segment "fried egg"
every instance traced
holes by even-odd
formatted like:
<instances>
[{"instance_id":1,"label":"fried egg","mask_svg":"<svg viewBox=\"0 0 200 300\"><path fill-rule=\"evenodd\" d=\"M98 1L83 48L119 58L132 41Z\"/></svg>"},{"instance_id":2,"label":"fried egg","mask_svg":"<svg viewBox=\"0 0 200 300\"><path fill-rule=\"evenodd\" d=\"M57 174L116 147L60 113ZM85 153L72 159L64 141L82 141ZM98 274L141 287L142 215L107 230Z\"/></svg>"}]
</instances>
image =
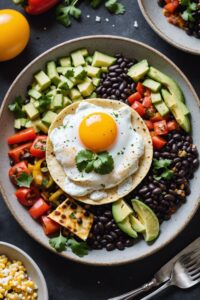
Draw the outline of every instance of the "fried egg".
<instances>
[{"instance_id":1,"label":"fried egg","mask_svg":"<svg viewBox=\"0 0 200 300\"><path fill-rule=\"evenodd\" d=\"M130 108L125 106L117 110L96 105L83 100L79 105L74 114L68 115L64 118L62 126L53 129L50 134L50 138L56 158L64 170L66 175L64 188L65 192L72 196L83 196L91 194L93 199L96 198L99 200L100 194L104 195L107 189L117 186L138 170L139 159L144 153L144 144L143 137L136 132L132 125ZM98 174L93 171L89 173L79 171L76 165L75 158L79 151L88 149L96 153L107 151L112 157L114 161L114 168L111 173L104 175ZM94 197L96 191L105 191L97 195L99 197Z\"/></svg>"}]
</instances>

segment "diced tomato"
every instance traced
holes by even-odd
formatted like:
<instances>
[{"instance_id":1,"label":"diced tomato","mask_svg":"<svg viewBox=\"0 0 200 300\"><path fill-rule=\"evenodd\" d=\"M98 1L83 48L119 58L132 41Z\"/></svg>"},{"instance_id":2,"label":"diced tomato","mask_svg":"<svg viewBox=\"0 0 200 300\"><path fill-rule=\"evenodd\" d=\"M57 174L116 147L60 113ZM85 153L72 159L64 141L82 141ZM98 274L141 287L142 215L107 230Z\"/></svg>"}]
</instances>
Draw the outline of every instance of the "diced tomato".
<instances>
[{"instance_id":1,"label":"diced tomato","mask_svg":"<svg viewBox=\"0 0 200 300\"><path fill-rule=\"evenodd\" d=\"M175 120L171 120L173 121L169 121L167 124L168 131L171 131L179 129L179 126Z\"/></svg>"},{"instance_id":2,"label":"diced tomato","mask_svg":"<svg viewBox=\"0 0 200 300\"><path fill-rule=\"evenodd\" d=\"M142 95L138 92L136 92L134 93L128 97L128 101L131 106L135 101L138 101L142 99Z\"/></svg>"},{"instance_id":3,"label":"diced tomato","mask_svg":"<svg viewBox=\"0 0 200 300\"><path fill-rule=\"evenodd\" d=\"M147 88L146 89L146 90L144 94L145 96L149 97L151 94L151 90Z\"/></svg>"},{"instance_id":4,"label":"diced tomato","mask_svg":"<svg viewBox=\"0 0 200 300\"><path fill-rule=\"evenodd\" d=\"M149 119L153 122L155 122L162 121L164 119L159 112L157 112Z\"/></svg>"},{"instance_id":5,"label":"diced tomato","mask_svg":"<svg viewBox=\"0 0 200 300\"><path fill-rule=\"evenodd\" d=\"M24 144L15 148L10 150L8 153L9 157L16 163L18 163L23 155L27 152L29 152L30 148L32 144L33 143L28 143Z\"/></svg>"},{"instance_id":6,"label":"diced tomato","mask_svg":"<svg viewBox=\"0 0 200 300\"><path fill-rule=\"evenodd\" d=\"M36 133L34 129L35 128L29 128L24 130L23 130L9 137L7 141L9 145L14 144L16 144L29 141L34 140L36 137Z\"/></svg>"},{"instance_id":7,"label":"diced tomato","mask_svg":"<svg viewBox=\"0 0 200 300\"><path fill-rule=\"evenodd\" d=\"M142 118L144 116L146 111L142 104L138 101L135 101L131 106Z\"/></svg>"},{"instance_id":8,"label":"diced tomato","mask_svg":"<svg viewBox=\"0 0 200 300\"><path fill-rule=\"evenodd\" d=\"M154 149L157 149L158 150L163 148L167 142L166 140L158 136L154 135L153 137L152 135L152 141Z\"/></svg>"},{"instance_id":9,"label":"diced tomato","mask_svg":"<svg viewBox=\"0 0 200 300\"><path fill-rule=\"evenodd\" d=\"M34 187L28 188L22 188L24 187L17 189L17 192L16 190L15 194L18 200L22 205L27 207L31 206L35 203L39 196L39 190Z\"/></svg>"},{"instance_id":10,"label":"diced tomato","mask_svg":"<svg viewBox=\"0 0 200 300\"><path fill-rule=\"evenodd\" d=\"M41 220L42 222L42 226L44 231L46 235L50 235L55 233L60 229L60 225L52 220L46 216L42 216Z\"/></svg>"},{"instance_id":11,"label":"diced tomato","mask_svg":"<svg viewBox=\"0 0 200 300\"><path fill-rule=\"evenodd\" d=\"M171 13L174 13L175 11L179 6L180 5L179 0L175 0L171 1L171 3L167 3L164 7L164 9Z\"/></svg>"},{"instance_id":12,"label":"diced tomato","mask_svg":"<svg viewBox=\"0 0 200 300\"><path fill-rule=\"evenodd\" d=\"M45 156L46 146L47 136L37 136L32 145L30 149L30 151L31 155L39 158L44 158Z\"/></svg>"},{"instance_id":13,"label":"diced tomato","mask_svg":"<svg viewBox=\"0 0 200 300\"><path fill-rule=\"evenodd\" d=\"M145 92L146 89L145 88L142 84L141 82L138 82L136 87L136 91L140 93L141 96L143 96Z\"/></svg>"},{"instance_id":14,"label":"diced tomato","mask_svg":"<svg viewBox=\"0 0 200 300\"><path fill-rule=\"evenodd\" d=\"M50 207L42 198L39 198L33 205L29 210L29 212L32 217L32 218L36 219L40 217L45 214L46 214Z\"/></svg>"},{"instance_id":15,"label":"diced tomato","mask_svg":"<svg viewBox=\"0 0 200 300\"><path fill-rule=\"evenodd\" d=\"M152 122L148 120L144 120L144 121L146 125L149 130L149 131L153 130L154 126L153 128L153 123Z\"/></svg>"},{"instance_id":16,"label":"diced tomato","mask_svg":"<svg viewBox=\"0 0 200 300\"><path fill-rule=\"evenodd\" d=\"M168 133L168 129L166 120L161 120L163 121L160 121L153 123L154 129L155 134L158 135L166 135Z\"/></svg>"},{"instance_id":17,"label":"diced tomato","mask_svg":"<svg viewBox=\"0 0 200 300\"><path fill-rule=\"evenodd\" d=\"M156 112L155 108L152 106L146 109L146 117L151 119L155 114Z\"/></svg>"},{"instance_id":18,"label":"diced tomato","mask_svg":"<svg viewBox=\"0 0 200 300\"><path fill-rule=\"evenodd\" d=\"M146 108L148 108L152 106L152 102L150 96L146 96L146 98L145 96L142 102L142 105Z\"/></svg>"},{"instance_id":19,"label":"diced tomato","mask_svg":"<svg viewBox=\"0 0 200 300\"><path fill-rule=\"evenodd\" d=\"M9 174L11 181L15 184L17 184L17 180L21 173L31 174L30 173L30 172L25 161L22 161L18 163L9 169Z\"/></svg>"}]
</instances>

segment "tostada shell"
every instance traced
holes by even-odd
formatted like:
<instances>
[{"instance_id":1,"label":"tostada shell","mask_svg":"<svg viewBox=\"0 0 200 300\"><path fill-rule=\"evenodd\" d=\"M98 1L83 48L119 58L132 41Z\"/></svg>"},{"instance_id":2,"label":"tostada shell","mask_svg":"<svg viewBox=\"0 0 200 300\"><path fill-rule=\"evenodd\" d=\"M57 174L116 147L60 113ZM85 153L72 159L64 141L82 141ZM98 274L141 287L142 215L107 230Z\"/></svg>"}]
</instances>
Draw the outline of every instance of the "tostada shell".
<instances>
[{"instance_id":1,"label":"tostada shell","mask_svg":"<svg viewBox=\"0 0 200 300\"><path fill-rule=\"evenodd\" d=\"M117 189L118 186L105 190L107 193L107 197L103 199L98 201L94 201L90 199L87 195L80 197L72 197L75 199L84 203L94 205L98 205L107 204L115 201L131 192L143 179L147 174L150 168L152 162L153 154L153 149L151 137L148 129L145 124L143 120L136 111L130 108L132 116L131 120L134 129L143 137L145 146L144 155L140 158L138 171L132 175L132 184L131 188L122 195L118 196ZM104 99L96 98L87 99L75 102L62 110L58 115L55 120L51 125L49 129L48 135L53 129L58 127L62 125L65 117L70 114L75 114L78 106L82 101L86 101L101 107L112 108L115 110L117 110L127 105L119 101L113 100ZM47 166L51 175L53 179L60 188L64 190L64 181L67 175L65 173L62 167L56 159L53 149L52 144L48 136L47 143L46 156Z\"/></svg>"}]
</instances>

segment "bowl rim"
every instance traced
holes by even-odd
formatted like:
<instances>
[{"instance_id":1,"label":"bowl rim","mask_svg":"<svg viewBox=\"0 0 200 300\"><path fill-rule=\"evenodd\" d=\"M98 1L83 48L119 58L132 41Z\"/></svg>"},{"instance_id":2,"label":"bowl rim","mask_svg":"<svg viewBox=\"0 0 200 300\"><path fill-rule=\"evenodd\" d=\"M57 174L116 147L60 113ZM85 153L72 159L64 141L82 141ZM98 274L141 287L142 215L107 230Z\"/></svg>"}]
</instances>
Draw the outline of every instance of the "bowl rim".
<instances>
[{"instance_id":1,"label":"bowl rim","mask_svg":"<svg viewBox=\"0 0 200 300\"><path fill-rule=\"evenodd\" d=\"M64 256L62 253L56 252L46 243L40 240L30 231L28 227L24 226L19 216L17 215L9 202L8 198L4 190L2 182L0 182L0 191L3 197L4 201L9 209L11 213L20 226L35 240L47 249L56 254L72 261L86 265L99 266L118 266L132 263L141 260L150 256L159 251L175 239L186 227L192 219L195 214L200 206L200 193L197 198L196 203L194 207L189 216L182 227L177 230L169 239L155 249L148 253L140 256L136 258L127 259L119 261L111 262L92 262L88 260L82 260L81 258L74 256L69 256L66 251ZM189 80L179 68L176 64L163 54L159 51L148 45L136 40L124 37L112 35L91 35L87 36L80 37L63 42L49 49L42 53L30 62L17 76L11 85L6 93L1 105L0 114L0 121L1 121L3 110L8 98L10 93L18 80L22 75L25 72L37 61L44 56L50 52L67 45L75 42L87 40L106 39L112 40L111 39L128 42L128 43L138 45L144 48L153 52L164 60L176 70L186 83L189 87L199 109L200 111L200 101L198 96Z\"/></svg>"},{"instance_id":2,"label":"bowl rim","mask_svg":"<svg viewBox=\"0 0 200 300\"><path fill-rule=\"evenodd\" d=\"M154 31L155 32L164 40L171 45L178 49L188 53L196 55L200 55L200 51L196 50L193 49L186 46L181 46L180 44L176 43L162 31L157 27L153 20L145 9L143 3L144 0L137 0L141 11L143 16L149 25Z\"/></svg>"},{"instance_id":3,"label":"bowl rim","mask_svg":"<svg viewBox=\"0 0 200 300\"><path fill-rule=\"evenodd\" d=\"M12 244L6 242L0 241L0 249L2 245L3 246L7 246L6 247L11 249L18 253L20 253L30 264L35 270L37 274L37 276L41 282L42 287L43 289L42 294L43 292L42 298L43 296L42 300L48 300L49 298L47 286L46 281L42 272L39 267L36 263L30 256L29 254L28 254L20 248ZM6 252L5 255L7 256ZM9 259L9 254L8 257Z\"/></svg>"}]
</instances>

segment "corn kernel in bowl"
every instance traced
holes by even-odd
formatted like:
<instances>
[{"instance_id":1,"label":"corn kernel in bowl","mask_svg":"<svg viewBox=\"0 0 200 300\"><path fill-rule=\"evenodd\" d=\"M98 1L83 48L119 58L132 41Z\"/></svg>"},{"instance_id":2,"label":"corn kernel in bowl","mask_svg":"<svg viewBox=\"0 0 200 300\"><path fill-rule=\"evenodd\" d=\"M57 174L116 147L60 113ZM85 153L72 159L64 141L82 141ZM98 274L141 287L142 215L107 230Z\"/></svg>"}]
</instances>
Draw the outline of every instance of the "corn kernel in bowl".
<instances>
[{"instance_id":1,"label":"corn kernel in bowl","mask_svg":"<svg viewBox=\"0 0 200 300\"><path fill-rule=\"evenodd\" d=\"M0 299L9 300L35 300L38 298L37 291L37 287L35 283L29 278L25 267L24 266L21 261L12 260L11 262L7 256L3 255L0 255Z\"/></svg>"}]
</instances>

